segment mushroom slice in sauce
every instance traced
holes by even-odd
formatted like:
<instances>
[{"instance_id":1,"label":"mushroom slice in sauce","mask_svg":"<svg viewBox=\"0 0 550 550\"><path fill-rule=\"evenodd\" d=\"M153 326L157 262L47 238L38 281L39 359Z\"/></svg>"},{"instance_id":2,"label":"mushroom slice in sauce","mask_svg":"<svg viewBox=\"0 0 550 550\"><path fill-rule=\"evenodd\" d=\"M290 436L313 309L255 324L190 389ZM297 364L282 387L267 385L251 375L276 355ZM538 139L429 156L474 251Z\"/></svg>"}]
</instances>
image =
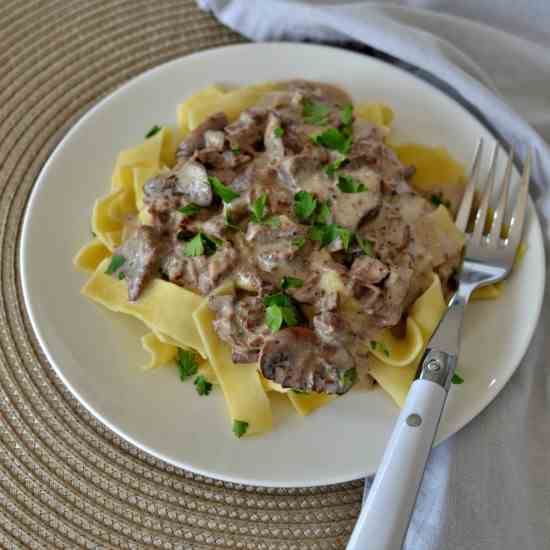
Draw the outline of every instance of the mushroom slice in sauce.
<instances>
[{"instance_id":1,"label":"mushroom slice in sauce","mask_svg":"<svg viewBox=\"0 0 550 550\"><path fill-rule=\"evenodd\" d=\"M352 387L356 380L357 376L353 358L344 348L330 347L322 344L311 329L304 327L290 327L282 330L268 337L263 346L260 358L260 366L263 376L285 387L301 391L334 394L344 394Z\"/></svg>"},{"instance_id":2,"label":"mushroom slice in sauce","mask_svg":"<svg viewBox=\"0 0 550 550\"><path fill-rule=\"evenodd\" d=\"M212 203L213 197L213 192L208 180L208 173L202 164L194 161L188 161L174 171L178 180L177 189L186 196L188 200L200 206L208 206Z\"/></svg>"}]
</instances>

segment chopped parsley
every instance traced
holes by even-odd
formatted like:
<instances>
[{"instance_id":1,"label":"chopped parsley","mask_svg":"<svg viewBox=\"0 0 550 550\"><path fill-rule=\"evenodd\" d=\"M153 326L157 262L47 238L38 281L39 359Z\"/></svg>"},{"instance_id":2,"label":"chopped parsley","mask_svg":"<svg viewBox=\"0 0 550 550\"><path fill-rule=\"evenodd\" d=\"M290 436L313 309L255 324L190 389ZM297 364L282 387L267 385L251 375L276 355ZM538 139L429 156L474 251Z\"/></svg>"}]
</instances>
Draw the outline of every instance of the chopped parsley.
<instances>
[{"instance_id":1,"label":"chopped parsley","mask_svg":"<svg viewBox=\"0 0 550 550\"><path fill-rule=\"evenodd\" d=\"M322 247L328 246L340 236L344 250L348 250L354 237L353 232L336 224L326 224L316 223L310 230L308 235L311 240L319 241Z\"/></svg>"},{"instance_id":2,"label":"chopped parsley","mask_svg":"<svg viewBox=\"0 0 550 550\"><path fill-rule=\"evenodd\" d=\"M230 188L226 186L215 176L209 176L208 181L212 188L214 193L219 196L222 201L227 204L236 198L237 198L241 195Z\"/></svg>"},{"instance_id":3,"label":"chopped parsley","mask_svg":"<svg viewBox=\"0 0 550 550\"><path fill-rule=\"evenodd\" d=\"M368 239L363 239L359 237L356 234L355 238L360 247L367 256L369 256L373 257L374 255L373 242Z\"/></svg>"},{"instance_id":4,"label":"chopped parsley","mask_svg":"<svg viewBox=\"0 0 550 550\"><path fill-rule=\"evenodd\" d=\"M281 127L276 127L273 132L275 137L280 138L284 135L284 129Z\"/></svg>"},{"instance_id":5,"label":"chopped parsley","mask_svg":"<svg viewBox=\"0 0 550 550\"><path fill-rule=\"evenodd\" d=\"M305 237L298 237L294 239L293 238L292 245L298 249L300 249L304 246L306 241Z\"/></svg>"},{"instance_id":6,"label":"chopped parsley","mask_svg":"<svg viewBox=\"0 0 550 550\"><path fill-rule=\"evenodd\" d=\"M341 386L345 387L353 385L357 379L357 371L355 367L351 367L342 371L341 369L338 374L338 379L341 385Z\"/></svg>"},{"instance_id":7,"label":"chopped parsley","mask_svg":"<svg viewBox=\"0 0 550 550\"><path fill-rule=\"evenodd\" d=\"M344 126L350 126L353 120L353 105L349 104L345 106L340 110L340 117L341 121Z\"/></svg>"},{"instance_id":8,"label":"chopped parsley","mask_svg":"<svg viewBox=\"0 0 550 550\"><path fill-rule=\"evenodd\" d=\"M266 323L272 332L276 332L285 326L294 326L300 324L301 316L297 307L289 295L283 292L279 292L265 297L264 304L266 307Z\"/></svg>"},{"instance_id":9,"label":"chopped parsley","mask_svg":"<svg viewBox=\"0 0 550 550\"><path fill-rule=\"evenodd\" d=\"M121 280L125 279L125 273L121 271L118 275L118 279Z\"/></svg>"},{"instance_id":10,"label":"chopped parsley","mask_svg":"<svg viewBox=\"0 0 550 550\"><path fill-rule=\"evenodd\" d=\"M300 288L302 287L304 283L303 279L289 276L284 276L281 281L281 285L280 285L283 290L286 290L292 288Z\"/></svg>"},{"instance_id":11,"label":"chopped parsley","mask_svg":"<svg viewBox=\"0 0 550 550\"><path fill-rule=\"evenodd\" d=\"M328 123L328 116L330 113L330 107L323 103L305 99L303 102L303 108L302 115L305 123L314 125L323 126Z\"/></svg>"},{"instance_id":12,"label":"chopped parsley","mask_svg":"<svg viewBox=\"0 0 550 550\"><path fill-rule=\"evenodd\" d=\"M302 390L292 389L292 393L297 394L306 394L309 393Z\"/></svg>"},{"instance_id":13,"label":"chopped parsley","mask_svg":"<svg viewBox=\"0 0 550 550\"><path fill-rule=\"evenodd\" d=\"M116 271L125 263L125 259L123 256L119 255L113 255L111 259L110 263L105 272L107 274L112 274Z\"/></svg>"},{"instance_id":14,"label":"chopped parsley","mask_svg":"<svg viewBox=\"0 0 550 550\"><path fill-rule=\"evenodd\" d=\"M236 148L232 148L231 151L233 154L237 156L241 154L241 150L240 147L234 147Z\"/></svg>"},{"instance_id":15,"label":"chopped parsley","mask_svg":"<svg viewBox=\"0 0 550 550\"><path fill-rule=\"evenodd\" d=\"M378 348L386 357L390 357L390 353L388 349L384 343L380 341L372 340L371 339L370 344L372 349L375 350Z\"/></svg>"},{"instance_id":16,"label":"chopped parsley","mask_svg":"<svg viewBox=\"0 0 550 550\"><path fill-rule=\"evenodd\" d=\"M267 213L266 207L268 198L266 193L262 193L251 205L252 220L256 223L262 223L266 217Z\"/></svg>"},{"instance_id":17,"label":"chopped parsley","mask_svg":"<svg viewBox=\"0 0 550 550\"><path fill-rule=\"evenodd\" d=\"M232 430L238 439L239 438L246 434L247 431L249 426L249 423L245 421L235 419L233 422L233 426Z\"/></svg>"},{"instance_id":18,"label":"chopped parsley","mask_svg":"<svg viewBox=\"0 0 550 550\"><path fill-rule=\"evenodd\" d=\"M316 214L316 220L315 218L316 223L326 224L329 220L331 215L331 210L330 206L331 204L329 200L319 203Z\"/></svg>"},{"instance_id":19,"label":"chopped parsley","mask_svg":"<svg viewBox=\"0 0 550 550\"><path fill-rule=\"evenodd\" d=\"M340 191L344 193L358 193L362 192L367 191L367 187L362 183L354 178L348 175L340 174L338 177L338 181L337 185Z\"/></svg>"},{"instance_id":20,"label":"chopped parsley","mask_svg":"<svg viewBox=\"0 0 550 550\"><path fill-rule=\"evenodd\" d=\"M440 196L433 194L435 195L431 195L430 200L435 206L443 205L447 208L450 208L450 202L448 201L443 200Z\"/></svg>"},{"instance_id":21,"label":"chopped parsley","mask_svg":"<svg viewBox=\"0 0 550 550\"><path fill-rule=\"evenodd\" d=\"M222 246L223 241L209 237L203 233L199 233L184 245L183 255L190 257L195 257L205 255L211 255L215 253L218 246Z\"/></svg>"},{"instance_id":22,"label":"chopped parsley","mask_svg":"<svg viewBox=\"0 0 550 550\"><path fill-rule=\"evenodd\" d=\"M349 159L346 157L342 157L344 158L337 159L331 163L325 166L324 170L326 174L330 177L334 175L339 169L349 163Z\"/></svg>"},{"instance_id":23,"label":"chopped parsley","mask_svg":"<svg viewBox=\"0 0 550 550\"><path fill-rule=\"evenodd\" d=\"M201 396L207 396L213 388L212 383L208 382L201 374L195 378L194 383L197 393Z\"/></svg>"},{"instance_id":24,"label":"chopped parsley","mask_svg":"<svg viewBox=\"0 0 550 550\"><path fill-rule=\"evenodd\" d=\"M193 203L190 203L178 209L178 211L187 217L193 216L194 215L200 212L202 209L201 207Z\"/></svg>"},{"instance_id":25,"label":"chopped parsley","mask_svg":"<svg viewBox=\"0 0 550 550\"><path fill-rule=\"evenodd\" d=\"M155 125L146 133L145 138L146 139L150 138L157 134L157 133L161 131L162 128L160 126L156 125Z\"/></svg>"},{"instance_id":26,"label":"chopped parsley","mask_svg":"<svg viewBox=\"0 0 550 550\"><path fill-rule=\"evenodd\" d=\"M306 191L298 191L294 196L294 210L295 214L299 220L303 222L307 222L313 214L317 207L317 201L312 194Z\"/></svg>"},{"instance_id":27,"label":"chopped parsley","mask_svg":"<svg viewBox=\"0 0 550 550\"><path fill-rule=\"evenodd\" d=\"M345 155L349 152L352 142L352 136L348 129L345 128L341 130L331 127L321 133L310 136L314 144L320 145L328 149L335 150Z\"/></svg>"},{"instance_id":28,"label":"chopped parsley","mask_svg":"<svg viewBox=\"0 0 550 550\"><path fill-rule=\"evenodd\" d=\"M240 231L240 227L234 223L233 218L232 220L231 212L229 209L225 208L223 212L224 218L224 223L226 227L233 230Z\"/></svg>"},{"instance_id":29,"label":"chopped parsley","mask_svg":"<svg viewBox=\"0 0 550 550\"><path fill-rule=\"evenodd\" d=\"M180 380L184 381L193 376L197 374L199 365L198 360L198 355L193 351L181 349L178 349L177 358L176 358L180 376Z\"/></svg>"},{"instance_id":30,"label":"chopped parsley","mask_svg":"<svg viewBox=\"0 0 550 550\"><path fill-rule=\"evenodd\" d=\"M464 379L459 375L455 373L452 378L451 380L452 384L456 384L459 385L463 383L464 383Z\"/></svg>"}]
</instances>

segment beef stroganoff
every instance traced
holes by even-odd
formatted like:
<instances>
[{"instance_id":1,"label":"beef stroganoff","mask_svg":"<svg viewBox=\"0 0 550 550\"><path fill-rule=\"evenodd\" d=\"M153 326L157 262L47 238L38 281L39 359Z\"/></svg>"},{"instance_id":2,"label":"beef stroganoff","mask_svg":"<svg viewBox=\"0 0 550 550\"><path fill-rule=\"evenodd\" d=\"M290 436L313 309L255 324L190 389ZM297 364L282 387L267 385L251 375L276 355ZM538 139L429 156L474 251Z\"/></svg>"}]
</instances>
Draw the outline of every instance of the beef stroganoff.
<instances>
[{"instance_id":1,"label":"beef stroganoff","mask_svg":"<svg viewBox=\"0 0 550 550\"><path fill-rule=\"evenodd\" d=\"M263 433L272 427L269 392L284 392L300 414L307 414L357 386L365 390L376 382L400 404L414 376L421 353L443 312L461 256L465 236L455 228L452 217L462 193L463 170L443 149L391 144L392 111L382 104L354 104L346 92L332 85L303 81L256 85L227 93L214 85L194 95L179 107L178 145L169 128L154 127L143 144L119 154L109 195L95 203L92 222L95 239L81 250L74 261L78 267L94 271L82 294L108 308L135 316L152 330L141 341L151 356L151 368L176 361L182 379L192 379L200 395L207 395L219 384L227 401L235 436ZM485 297L498 294L498 288L488 288ZM427 174L431 165L442 177Z\"/></svg>"}]
</instances>

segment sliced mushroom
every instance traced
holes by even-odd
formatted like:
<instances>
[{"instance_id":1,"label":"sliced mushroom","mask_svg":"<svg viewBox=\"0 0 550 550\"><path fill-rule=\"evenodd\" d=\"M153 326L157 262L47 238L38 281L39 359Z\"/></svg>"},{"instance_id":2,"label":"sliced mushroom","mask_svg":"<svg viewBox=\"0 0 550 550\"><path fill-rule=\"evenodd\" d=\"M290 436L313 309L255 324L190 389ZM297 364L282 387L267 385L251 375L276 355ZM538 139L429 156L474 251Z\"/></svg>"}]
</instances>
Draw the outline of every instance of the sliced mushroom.
<instances>
[{"instance_id":1,"label":"sliced mushroom","mask_svg":"<svg viewBox=\"0 0 550 550\"><path fill-rule=\"evenodd\" d=\"M194 161L189 161L179 167L175 173L177 180L177 190L182 193L192 202L203 207L208 206L212 203L213 197L212 189L209 183L207 171L202 164Z\"/></svg>"},{"instance_id":2,"label":"sliced mushroom","mask_svg":"<svg viewBox=\"0 0 550 550\"><path fill-rule=\"evenodd\" d=\"M205 147L210 149L219 151L223 151L224 147L225 139L225 133L221 130L208 130L204 132L204 143Z\"/></svg>"},{"instance_id":3,"label":"sliced mushroom","mask_svg":"<svg viewBox=\"0 0 550 550\"><path fill-rule=\"evenodd\" d=\"M311 329L303 327L292 327L281 330L266 339L260 357L260 366L263 376L280 384L284 387L302 391L333 394L342 394L347 392L356 381L357 375L353 358L344 348L338 348L323 345Z\"/></svg>"},{"instance_id":4,"label":"sliced mushroom","mask_svg":"<svg viewBox=\"0 0 550 550\"><path fill-rule=\"evenodd\" d=\"M205 133L212 130L221 132L228 123L227 117L224 113L220 112L214 114L207 118L204 122L191 132L181 144L176 153L177 160L183 160L191 158L192 156L197 150L205 147Z\"/></svg>"}]
</instances>

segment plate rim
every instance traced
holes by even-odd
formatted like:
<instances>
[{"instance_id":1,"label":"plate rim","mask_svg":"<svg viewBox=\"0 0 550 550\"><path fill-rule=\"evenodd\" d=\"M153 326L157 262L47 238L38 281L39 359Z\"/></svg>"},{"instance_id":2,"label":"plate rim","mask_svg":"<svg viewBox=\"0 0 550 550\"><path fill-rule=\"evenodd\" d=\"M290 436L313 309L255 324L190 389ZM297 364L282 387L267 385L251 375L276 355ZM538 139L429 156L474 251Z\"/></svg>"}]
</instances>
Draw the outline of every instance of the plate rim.
<instances>
[{"instance_id":1,"label":"plate rim","mask_svg":"<svg viewBox=\"0 0 550 550\"><path fill-rule=\"evenodd\" d=\"M252 485L260 487L285 488L290 487L317 487L350 482L376 473L372 472L358 473L352 477L348 475L330 476L323 480L308 479L290 484L271 480L250 480L207 470L168 458L158 451L135 439L129 434L106 419L104 415L85 400L67 378L46 345L44 335L35 317L26 275L27 269L26 244L29 238L30 214L41 188L46 180L50 167L55 161L61 150L83 124L112 99L141 80L148 79L157 72L162 72L168 65L176 65L184 60L193 59L223 54L227 50L245 50L267 48L289 47L316 50L322 55L323 51L335 51L348 56L354 56L402 73L414 80L418 80L432 89L434 93L443 95L461 109L464 115L473 119L484 127L497 143L501 143L501 139L492 127L469 110L455 98L429 81L396 64L369 55L339 47L319 44L283 41L226 45L208 49L175 58L151 68L137 75L118 87L87 110L70 128L51 152L36 178L25 205L17 249L19 255L18 268L18 279L21 285L24 307L36 338L51 367L80 404L96 419L122 439L127 441L141 450L167 463L199 475L235 484ZM545 247L541 246L542 273L542 286L537 296L536 313L530 317L531 321L527 331L529 336L519 354L517 363L506 376L501 376L495 386L495 391L491 394L469 413L466 420L455 425L456 429L444 437L438 437L434 445L438 445L455 434L476 418L500 393L520 366L532 340L540 317L544 298L544 283L546 276ZM529 197L530 210L532 214L529 223L533 224L536 239L544 243L539 216L531 197Z\"/></svg>"}]
</instances>

